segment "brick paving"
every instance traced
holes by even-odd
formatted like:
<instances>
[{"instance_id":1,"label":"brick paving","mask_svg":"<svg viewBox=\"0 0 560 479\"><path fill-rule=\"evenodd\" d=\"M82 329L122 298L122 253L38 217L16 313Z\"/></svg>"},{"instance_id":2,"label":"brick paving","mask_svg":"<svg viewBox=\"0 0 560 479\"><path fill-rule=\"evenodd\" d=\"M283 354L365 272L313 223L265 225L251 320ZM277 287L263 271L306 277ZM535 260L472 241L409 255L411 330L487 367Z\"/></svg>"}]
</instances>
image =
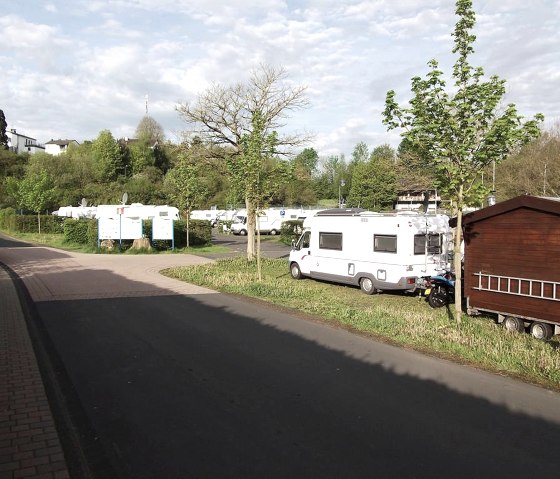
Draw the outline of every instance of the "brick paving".
<instances>
[{"instance_id":1,"label":"brick paving","mask_svg":"<svg viewBox=\"0 0 560 479\"><path fill-rule=\"evenodd\" d=\"M22 309L16 289L10 276L4 268L0 268L0 479L30 478L41 479L61 479L70 477L64 455L47 398Z\"/></svg>"}]
</instances>

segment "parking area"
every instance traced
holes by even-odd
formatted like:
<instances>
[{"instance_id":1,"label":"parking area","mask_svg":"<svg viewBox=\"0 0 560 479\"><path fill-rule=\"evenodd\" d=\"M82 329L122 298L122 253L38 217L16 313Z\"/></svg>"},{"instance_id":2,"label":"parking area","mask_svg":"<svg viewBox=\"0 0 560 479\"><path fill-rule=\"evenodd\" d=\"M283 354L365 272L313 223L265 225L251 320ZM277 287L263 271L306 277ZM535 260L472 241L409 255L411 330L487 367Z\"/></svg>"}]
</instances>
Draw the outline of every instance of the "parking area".
<instances>
[{"instance_id":1,"label":"parking area","mask_svg":"<svg viewBox=\"0 0 560 479\"><path fill-rule=\"evenodd\" d=\"M230 235L219 233L214 228L212 235L212 245L228 247L231 251L227 253L201 253L200 256L211 258L213 259L242 256L246 254L247 246L247 236L242 236ZM291 249L289 245L281 243L278 236L261 235L261 252L263 257L272 258L287 258Z\"/></svg>"}]
</instances>

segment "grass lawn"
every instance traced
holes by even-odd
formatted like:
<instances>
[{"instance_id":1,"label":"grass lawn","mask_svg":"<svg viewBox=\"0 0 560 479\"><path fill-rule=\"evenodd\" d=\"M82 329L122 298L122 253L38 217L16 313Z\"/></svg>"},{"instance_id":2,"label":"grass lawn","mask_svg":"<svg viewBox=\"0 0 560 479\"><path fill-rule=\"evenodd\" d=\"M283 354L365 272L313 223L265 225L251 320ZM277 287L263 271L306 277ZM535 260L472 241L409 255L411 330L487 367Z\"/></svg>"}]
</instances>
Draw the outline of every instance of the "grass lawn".
<instances>
[{"instance_id":1,"label":"grass lawn","mask_svg":"<svg viewBox=\"0 0 560 479\"><path fill-rule=\"evenodd\" d=\"M48 234L9 232L2 231L3 234L19 240L35 244L47 246L67 251L101 254L119 254L118 248L112 251L98 250L98 248L66 241L63 234ZM189 254L212 253L226 253L231 251L229 247L209 245L207 246L198 246L187 248L175 248L175 250L158 251L156 250L133 250L129 249L122 252L122 254Z\"/></svg>"},{"instance_id":2,"label":"grass lawn","mask_svg":"<svg viewBox=\"0 0 560 479\"><path fill-rule=\"evenodd\" d=\"M518 378L556 390L560 390L560 347L559 336L548 342L537 341L528 334L509 333L496 324L491 318L463 316L461 326L457 324L446 309L431 309L423 297L398 294L365 295L357 288L304 279L298 281L291 278L286 260L263 259L263 278L261 282L257 281L256 266L243 258L220 260L213 264L167 269L163 273L171 277L224 292L252 297L284 307L292 308L308 314L311 319L322 321L378 339L498 373Z\"/></svg>"}]
</instances>

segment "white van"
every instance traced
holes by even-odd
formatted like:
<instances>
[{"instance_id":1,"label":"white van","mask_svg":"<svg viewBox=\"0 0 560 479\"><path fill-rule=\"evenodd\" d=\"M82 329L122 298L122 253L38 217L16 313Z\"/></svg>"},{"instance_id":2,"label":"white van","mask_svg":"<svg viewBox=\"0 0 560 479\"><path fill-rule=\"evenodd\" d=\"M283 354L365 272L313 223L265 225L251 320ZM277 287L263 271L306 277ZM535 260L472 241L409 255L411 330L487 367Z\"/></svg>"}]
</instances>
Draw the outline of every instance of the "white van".
<instances>
[{"instance_id":1,"label":"white van","mask_svg":"<svg viewBox=\"0 0 560 479\"><path fill-rule=\"evenodd\" d=\"M282 224L285 219L285 211L280 209L264 209L258 216L258 228L261 233L266 234L275 235L280 233ZM246 210L240 210L235 214L231 228L231 232L236 235L246 236L248 232L247 225L247 214Z\"/></svg>"},{"instance_id":2,"label":"white van","mask_svg":"<svg viewBox=\"0 0 560 479\"><path fill-rule=\"evenodd\" d=\"M366 295L385 290L399 290L413 292L420 283L419 278L435 275L449 268L449 257L451 234L447 216L431 214L425 215L411 212L383 214L357 209L334 209L320 211L304 220L304 231L289 255L289 266L292 277L298 279L304 276L335 282L359 286Z\"/></svg>"}]
</instances>

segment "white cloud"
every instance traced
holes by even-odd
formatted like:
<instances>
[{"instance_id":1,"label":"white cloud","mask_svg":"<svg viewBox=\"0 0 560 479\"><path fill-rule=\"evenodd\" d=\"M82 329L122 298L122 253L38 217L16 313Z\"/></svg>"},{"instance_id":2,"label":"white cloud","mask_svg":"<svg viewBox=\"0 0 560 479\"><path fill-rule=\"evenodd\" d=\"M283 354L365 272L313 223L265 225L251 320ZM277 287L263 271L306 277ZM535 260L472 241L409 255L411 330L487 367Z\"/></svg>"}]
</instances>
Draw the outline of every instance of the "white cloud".
<instances>
[{"instance_id":1,"label":"white cloud","mask_svg":"<svg viewBox=\"0 0 560 479\"><path fill-rule=\"evenodd\" d=\"M150 112L169 134L184 127L173 109L177 102L191 100L215 82L230 83L247 80L250 70L262 62L286 67L291 84L307 85L311 109L294 113L289 123L291 128L316 132L314 147L323 155L344 153L349 156L355 144L363 140L372 148L382 143L399 144L398 132L387 132L380 119L387 90L394 89L400 102L410 96L410 77L427 73L426 61L436 57L447 76L451 73L453 39L450 35L455 25L454 3L447 0L236 0L217 0L50 0L38 13L24 2L5 4L0 21L3 39L0 61L3 77L0 103L9 123L43 142L53 137L74 137L79 141L94 138L101 129L110 129L115 136L131 136L144 113L144 94L150 94ZM507 80L508 90L507 100L516 103L525 116L541 111L553 122L560 117L559 71L560 3L556 0L538 0L528 3L522 0L474 0L477 17L474 64Z\"/></svg>"}]
</instances>

